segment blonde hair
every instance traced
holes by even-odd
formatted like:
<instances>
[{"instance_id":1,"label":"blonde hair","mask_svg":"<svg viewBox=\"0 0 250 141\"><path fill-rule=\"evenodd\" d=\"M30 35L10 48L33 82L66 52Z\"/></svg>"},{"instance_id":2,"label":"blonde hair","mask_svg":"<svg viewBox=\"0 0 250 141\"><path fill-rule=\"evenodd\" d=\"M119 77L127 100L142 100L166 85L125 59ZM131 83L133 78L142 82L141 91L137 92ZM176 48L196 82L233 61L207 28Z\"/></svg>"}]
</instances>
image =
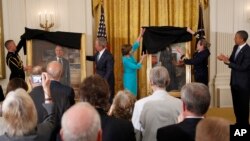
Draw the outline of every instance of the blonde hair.
<instances>
[{"instance_id":1,"label":"blonde hair","mask_svg":"<svg viewBox=\"0 0 250 141\"><path fill-rule=\"evenodd\" d=\"M222 118L216 117L209 117L204 119L199 122L196 128L196 135L195 140L198 141L212 141L210 140L217 141L229 141L230 133L230 122L227 120Z\"/></svg>"},{"instance_id":2,"label":"blonde hair","mask_svg":"<svg viewBox=\"0 0 250 141\"><path fill-rule=\"evenodd\" d=\"M37 112L34 104L32 99L31 98L24 89L19 88L14 91L10 91L6 97L3 103L2 108L2 113L6 126L4 127L4 131L7 135L12 136L22 136L29 133L34 130L37 124Z\"/></svg>"}]
</instances>

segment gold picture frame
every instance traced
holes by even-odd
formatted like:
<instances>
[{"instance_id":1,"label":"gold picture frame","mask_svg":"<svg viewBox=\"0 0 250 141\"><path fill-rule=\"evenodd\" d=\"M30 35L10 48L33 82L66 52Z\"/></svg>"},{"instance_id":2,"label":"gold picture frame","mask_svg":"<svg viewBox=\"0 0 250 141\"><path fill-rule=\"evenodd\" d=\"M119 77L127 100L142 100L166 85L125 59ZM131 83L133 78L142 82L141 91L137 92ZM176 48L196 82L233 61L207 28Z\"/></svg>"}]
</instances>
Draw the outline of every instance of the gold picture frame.
<instances>
[{"instance_id":1,"label":"gold picture frame","mask_svg":"<svg viewBox=\"0 0 250 141\"><path fill-rule=\"evenodd\" d=\"M71 85L74 90L75 90L76 100L80 97L78 97L79 89L79 85L83 80L86 76L86 35L84 34L82 34L81 39L81 46L79 52L80 56L74 57L78 59L76 64L71 64L69 65L73 67L77 66L77 69L73 69L74 70L80 71L80 78L79 76L71 76L71 81L72 79L72 77L76 78L76 77L81 79L79 80L77 80L77 84L75 83ZM46 62L47 54L51 54L51 49L49 50L39 48L39 50L37 51L32 49L38 48L39 47L35 47L37 43L36 42L40 41L41 43L41 40L33 39L32 40L28 40L26 41L27 47L27 65L30 66L38 65L45 66L44 64L40 63L39 63L38 59L35 58L37 52L40 52L41 56L38 58L41 59L40 62ZM67 51L71 53L71 55L77 52L76 49L67 49L70 50L74 50L72 51ZM79 62L80 64L80 69L78 66ZM72 68L70 68L71 73L72 73ZM71 57L67 59L72 59L72 57ZM29 76L29 75L30 74L26 75ZM43 41L46 42L48 41ZM49 43L52 44L54 43ZM54 46L55 48L55 43ZM53 50L54 52L54 49Z\"/></svg>"},{"instance_id":2,"label":"gold picture frame","mask_svg":"<svg viewBox=\"0 0 250 141\"><path fill-rule=\"evenodd\" d=\"M0 79L5 79L6 75L5 70L5 54L4 49L5 49L4 45L3 36L3 23L2 8L2 0L0 0L0 10L1 8L0 13L0 40L2 48L1 46L0 51L0 67L1 65L0 72Z\"/></svg>"},{"instance_id":3,"label":"gold picture frame","mask_svg":"<svg viewBox=\"0 0 250 141\"><path fill-rule=\"evenodd\" d=\"M180 90L183 85L191 82L192 75L191 72L191 65L179 64L180 56L177 51L176 48L180 48L184 53L186 57L190 58L191 56L191 42L185 42L183 43L179 43L173 44L166 48L170 54L166 54L166 53L162 55L160 54L164 51L161 51L155 54L150 55L147 60L147 66L151 66L147 68L147 73L149 77L149 75L150 69L155 66L164 66L168 69L170 77L170 79L172 74L174 74L175 75L177 84L172 87L176 86L176 88L171 89L167 90L170 94L176 96L176 97L180 97ZM162 57L160 56L166 56L164 57L170 56L173 58L169 61L171 61L170 67L175 67L174 69L170 69L164 64L166 61L165 62L161 60ZM152 92L151 91L149 80L148 78L148 93ZM171 72L171 70L175 70L175 72ZM179 80L177 79L182 78ZM170 51L168 50L169 48L170 50ZM169 59L164 59L167 60ZM172 82L173 84L173 79Z\"/></svg>"}]
</instances>

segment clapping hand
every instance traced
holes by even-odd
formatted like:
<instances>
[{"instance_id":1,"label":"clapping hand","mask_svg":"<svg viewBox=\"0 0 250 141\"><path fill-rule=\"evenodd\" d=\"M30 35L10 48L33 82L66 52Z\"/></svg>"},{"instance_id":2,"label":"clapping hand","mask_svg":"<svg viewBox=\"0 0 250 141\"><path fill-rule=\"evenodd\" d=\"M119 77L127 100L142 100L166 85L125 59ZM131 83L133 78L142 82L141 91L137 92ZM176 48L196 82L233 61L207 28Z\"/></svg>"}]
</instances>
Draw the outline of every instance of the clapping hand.
<instances>
[{"instance_id":1,"label":"clapping hand","mask_svg":"<svg viewBox=\"0 0 250 141\"><path fill-rule=\"evenodd\" d=\"M229 63L229 57L223 54L221 54L217 56L217 59L220 61L222 61L227 64Z\"/></svg>"}]
</instances>

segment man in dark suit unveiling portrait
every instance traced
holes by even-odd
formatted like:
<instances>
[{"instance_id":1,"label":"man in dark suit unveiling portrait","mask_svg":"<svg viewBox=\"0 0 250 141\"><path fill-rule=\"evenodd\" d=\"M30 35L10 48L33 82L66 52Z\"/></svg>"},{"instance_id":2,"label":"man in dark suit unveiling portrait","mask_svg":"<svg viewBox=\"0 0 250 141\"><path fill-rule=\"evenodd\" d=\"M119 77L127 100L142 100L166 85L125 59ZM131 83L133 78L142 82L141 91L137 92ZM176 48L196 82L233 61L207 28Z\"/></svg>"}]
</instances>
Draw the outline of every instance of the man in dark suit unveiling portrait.
<instances>
[{"instance_id":1,"label":"man in dark suit unveiling portrait","mask_svg":"<svg viewBox=\"0 0 250 141\"><path fill-rule=\"evenodd\" d=\"M106 49L107 43L107 42L106 38L102 37L100 37L96 39L95 44L95 48L97 52L94 56L87 56L86 59L90 61L95 61L96 67L96 73L103 77L105 79L106 79L109 85L110 91L110 101L111 103L114 96L114 60L112 54Z\"/></svg>"},{"instance_id":2,"label":"man in dark suit unveiling portrait","mask_svg":"<svg viewBox=\"0 0 250 141\"><path fill-rule=\"evenodd\" d=\"M248 125L249 123L249 106L250 86L250 47L246 42L248 38L248 34L245 30L241 30L236 33L234 40L236 45L234 47L231 55L229 59L225 54L221 54L217 57L218 59L219 60L224 62L230 69L231 67L231 80L230 82L232 97L234 111L236 118L236 123L240 125Z\"/></svg>"}]
</instances>

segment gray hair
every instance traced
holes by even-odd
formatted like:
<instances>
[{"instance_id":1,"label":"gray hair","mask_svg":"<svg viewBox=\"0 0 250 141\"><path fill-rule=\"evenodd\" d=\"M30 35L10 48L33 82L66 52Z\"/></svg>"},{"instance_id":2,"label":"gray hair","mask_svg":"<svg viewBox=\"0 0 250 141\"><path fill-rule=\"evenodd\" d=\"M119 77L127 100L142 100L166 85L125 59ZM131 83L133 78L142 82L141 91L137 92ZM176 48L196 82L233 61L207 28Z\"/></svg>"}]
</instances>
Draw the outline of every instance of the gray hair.
<instances>
[{"instance_id":1,"label":"gray hair","mask_svg":"<svg viewBox=\"0 0 250 141\"><path fill-rule=\"evenodd\" d=\"M3 103L2 108L2 113L4 121L6 125L3 130L7 135L12 136L22 136L29 133L34 130L37 124L37 112L33 101L26 91L23 89L19 88L14 91L10 91L7 95Z\"/></svg>"},{"instance_id":2,"label":"gray hair","mask_svg":"<svg viewBox=\"0 0 250 141\"><path fill-rule=\"evenodd\" d=\"M151 84L152 84L158 87L163 88L165 89L169 84L170 83L170 79L168 71L165 67L161 66L157 66L153 68L152 68L150 72L149 77Z\"/></svg>"},{"instance_id":3,"label":"gray hair","mask_svg":"<svg viewBox=\"0 0 250 141\"><path fill-rule=\"evenodd\" d=\"M195 83L190 83L183 86L181 90L181 98L186 106L187 110L197 115L197 116L201 116L205 114L207 111L209 107L210 103L210 95L209 90L207 86L201 83L197 83L193 82Z\"/></svg>"},{"instance_id":4,"label":"gray hair","mask_svg":"<svg viewBox=\"0 0 250 141\"><path fill-rule=\"evenodd\" d=\"M107 45L107 41L106 38L102 37L97 38L96 40L99 44L100 47L101 45L104 49Z\"/></svg>"},{"instance_id":5,"label":"gray hair","mask_svg":"<svg viewBox=\"0 0 250 141\"><path fill-rule=\"evenodd\" d=\"M62 124L61 135L64 141L96 141L98 134L101 129L101 124L99 115L97 112L89 103L85 102L79 102L73 106L67 111L64 114L62 118ZM78 121L81 120L81 122Z\"/></svg>"}]
</instances>

